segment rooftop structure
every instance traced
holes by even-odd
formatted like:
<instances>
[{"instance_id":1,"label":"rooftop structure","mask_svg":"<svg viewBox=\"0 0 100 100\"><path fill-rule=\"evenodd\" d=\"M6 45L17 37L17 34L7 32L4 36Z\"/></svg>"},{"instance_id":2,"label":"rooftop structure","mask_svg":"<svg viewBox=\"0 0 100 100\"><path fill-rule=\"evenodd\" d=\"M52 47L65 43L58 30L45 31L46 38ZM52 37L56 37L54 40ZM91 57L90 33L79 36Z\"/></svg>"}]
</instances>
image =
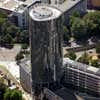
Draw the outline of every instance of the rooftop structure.
<instances>
[{"instance_id":1,"label":"rooftop structure","mask_svg":"<svg viewBox=\"0 0 100 100\"><path fill-rule=\"evenodd\" d=\"M35 7L31 10L30 15L31 16L33 20L40 21L44 21L54 19L60 16L61 15L61 11L52 7L44 5L39 5L37 6L33 6Z\"/></svg>"},{"instance_id":2,"label":"rooftop structure","mask_svg":"<svg viewBox=\"0 0 100 100\"><path fill-rule=\"evenodd\" d=\"M22 11L23 10L27 7L25 6L28 6L35 2L35 1L39 1L37 0L28 0L24 1L16 0L0 0L0 8L10 11L19 11L20 13L20 9Z\"/></svg>"},{"instance_id":3,"label":"rooftop structure","mask_svg":"<svg viewBox=\"0 0 100 100\"><path fill-rule=\"evenodd\" d=\"M84 0L63 0L65 1L61 4L52 4L51 2L51 5L56 7L62 11L63 12L65 12L71 9L75 6L83 1L86 1ZM52 0L52 2L53 2L53 1Z\"/></svg>"}]
</instances>

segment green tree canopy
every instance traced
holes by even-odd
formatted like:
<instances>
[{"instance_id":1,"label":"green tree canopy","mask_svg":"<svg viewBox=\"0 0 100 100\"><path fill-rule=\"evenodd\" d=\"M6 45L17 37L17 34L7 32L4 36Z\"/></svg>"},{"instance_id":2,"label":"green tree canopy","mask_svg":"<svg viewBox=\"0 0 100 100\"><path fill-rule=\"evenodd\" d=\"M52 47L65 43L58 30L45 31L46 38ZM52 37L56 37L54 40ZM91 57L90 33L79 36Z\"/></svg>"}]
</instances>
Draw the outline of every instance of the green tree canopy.
<instances>
[{"instance_id":1,"label":"green tree canopy","mask_svg":"<svg viewBox=\"0 0 100 100\"><path fill-rule=\"evenodd\" d=\"M4 43L7 44L12 44L13 43L13 39L11 35L9 34L5 35L5 37L3 39Z\"/></svg>"},{"instance_id":2,"label":"green tree canopy","mask_svg":"<svg viewBox=\"0 0 100 100\"><path fill-rule=\"evenodd\" d=\"M85 64L89 64L89 57L87 53L85 51L84 54L77 60L80 62Z\"/></svg>"},{"instance_id":3,"label":"green tree canopy","mask_svg":"<svg viewBox=\"0 0 100 100\"><path fill-rule=\"evenodd\" d=\"M14 25L9 25L11 26L7 27L7 30L6 30L8 34L10 34L14 39L16 37L17 31L18 33L20 29Z\"/></svg>"},{"instance_id":4,"label":"green tree canopy","mask_svg":"<svg viewBox=\"0 0 100 100\"><path fill-rule=\"evenodd\" d=\"M89 34L94 35L99 35L100 31L100 11L93 11L95 12L90 12L86 14L83 18L86 23L87 27L87 32L88 30Z\"/></svg>"},{"instance_id":5,"label":"green tree canopy","mask_svg":"<svg viewBox=\"0 0 100 100\"><path fill-rule=\"evenodd\" d=\"M0 18L7 18L7 14L1 10L0 11Z\"/></svg>"},{"instance_id":6,"label":"green tree canopy","mask_svg":"<svg viewBox=\"0 0 100 100\"><path fill-rule=\"evenodd\" d=\"M22 100L22 95L21 91L17 90L13 90L7 89L7 90L4 95L4 100Z\"/></svg>"},{"instance_id":7,"label":"green tree canopy","mask_svg":"<svg viewBox=\"0 0 100 100\"><path fill-rule=\"evenodd\" d=\"M27 49L28 48L28 44L24 43L26 44L22 44L22 49Z\"/></svg>"},{"instance_id":8,"label":"green tree canopy","mask_svg":"<svg viewBox=\"0 0 100 100\"><path fill-rule=\"evenodd\" d=\"M99 43L96 47L96 52L99 53L100 53L100 45Z\"/></svg>"},{"instance_id":9,"label":"green tree canopy","mask_svg":"<svg viewBox=\"0 0 100 100\"><path fill-rule=\"evenodd\" d=\"M98 60L92 60L91 63L92 66L96 67L100 67L100 63L99 65Z\"/></svg>"},{"instance_id":10,"label":"green tree canopy","mask_svg":"<svg viewBox=\"0 0 100 100\"><path fill-rule=\"evenodd\" d=\"M71 27L71 29L72 33L76 40L77 39L84 39L87 33L86 25L84 21L79 18L76 18L73 23Z\"/></svg>"},{"instance_id":11,"label":"green tree canopy","mask_svg":"<svg viewBox=\"0 0 100 100\"><path fill-rule=\"evenodd\" d=\"M23 30L23 32L22 30L18 36L17 37L17 38L18 41L16 42L21 43L27 43L28 45L29 41L29 32L27 30Z\"/></svg>"},{"instance_id":12,"label":"green tree canopy","mask_svg":"<svg viewBox=\"0 0 100 100\"><path fill-rule=\"evenodd\" d=\"M68 41L70 36L69 35L69 31L67 27L65 26L63 26L63 37L64 41Z\"/></svg>"},{"instance_id":13,"label":"green tree canopy","mask_svg":"<svg viewBox=\"0 0 100 100\"><path fill-rule=\"evenodd\" d=\"M76 55L74 51L69 51L67 55L64 56L67 57L71 59L71 60L75 60L77 56Z\"/></svg>"},{"instance_id":14,"label":"green tree canopy","mask_svg":"<svg viewBox=\"0 0 100 100\"><path fill-rule=\"evenodd\" d=\"M0 78L0 100L3 100L3 94L4 94L7 87L4 83L4 79L2 78Z\"/></svg>"},{"instance_id":15,"label":"green tree canopy","mask_svg":"<svg viewBox=\"0 0 100 100\"><path fill-rule=\"evenodd\" d=\"M11 90L9 89L8 88L4 94L4 100L11 100L10 95L11 97Z\"/></svg>"},{"instance_id":16,"label":"green tree canopy","mask_svg":"<svg viewBox=\"0 0 100 100\"><path fill-rule=\"evenodd\" d=\"M13 90L10 97L11 97L11 100L22 100L22 93L21 92L17 90Z\"/></svg>"},{"instance_id":17,"label":"green tree canopy","mask_svg":"<svg viewBox=\"0 0 100 100\"><path fill-rule=\"evenodd\" d=\"M19 53L18 53L15 59L17 60L15 61L18 61L24 58L24 56L22 52L21 52Z\"/></svg>"}]
</instances>

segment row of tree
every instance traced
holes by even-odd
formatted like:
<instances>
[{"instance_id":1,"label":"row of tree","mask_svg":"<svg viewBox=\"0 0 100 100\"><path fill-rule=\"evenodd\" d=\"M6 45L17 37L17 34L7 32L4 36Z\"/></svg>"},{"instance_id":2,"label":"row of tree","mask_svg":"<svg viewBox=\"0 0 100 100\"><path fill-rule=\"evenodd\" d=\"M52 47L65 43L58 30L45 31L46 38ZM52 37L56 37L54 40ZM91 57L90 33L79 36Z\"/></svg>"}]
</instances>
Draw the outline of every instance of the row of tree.
<instances>
[{"instance_id":1,"label":"row of tree","mask_svg":"<svg viewBox=\"0 0 100 100\"><path fill-rule=\"evenodd\" d=\"M91 65L91 66L100 67L99 60L98 59L94 60L93 60L91 56L88 55L88 53L84 52L80 58L79 57L78 62L80 62L84 64ZM76 60L77 56L74 51L69 51L68 53L64 55L64 57L68 57L69 58L72 60ZM99 52L100 54L100 50L99 48Z\"/></svg>"},{"instance_id":2,"label":"row of tree","mask_svg":"<svg viewBox=\"0 0 100 100\"><path fill-rule=\"evenodd\" d=\"M100 67L99 60L97 59L93 60L91 56L87 55L89 54L85 52L84 53L78 60L79 62L90 65L96 67Z\"/></svg>"},{"instance_id":3,"label":"row of tree","mask_svg":"<svg viewBox=\"0 0 100 100\"><path fill-rule=\"evenodd\" d=\"M71 17L70 18L70 28L68 28L64 26L64 33L66 40L70 37L68 36L72 36L77 40L87 39L91 37L92 36L100 36L100 11L96 11L92 12L88 12L85 16L81 17L78 12L73 13Z\"/></svg>"},{"instance_id":4,"label":"row of tree","mask_svg":"<svg viewBox=\"0 0 100 100\"><path fill-rule=\"evenodd\" d=\"M29 41L29 35L27 30L22 30L18 27L14 25L14 24L9 21L6 14L0 11L0 45L3 45L17 43L27 43L28 45Z\"/></svg>"}]
</instances>

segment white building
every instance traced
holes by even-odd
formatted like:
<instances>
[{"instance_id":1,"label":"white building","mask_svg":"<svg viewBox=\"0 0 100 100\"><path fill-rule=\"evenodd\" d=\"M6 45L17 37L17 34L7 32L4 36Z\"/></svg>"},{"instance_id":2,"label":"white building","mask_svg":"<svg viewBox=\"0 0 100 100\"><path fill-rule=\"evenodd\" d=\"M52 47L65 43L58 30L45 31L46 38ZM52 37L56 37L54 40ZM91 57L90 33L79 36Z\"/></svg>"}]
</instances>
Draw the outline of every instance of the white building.
<instances>
[{"instance_id":1,"label":"white building","mask_svg":"<svg viewBox=\"0 0 100 100\"><path fill-rule=\"evenodd\" d=\"M64 58L64 64L63 62L64 66L63 64L64 68L63 67L64 71L64 82L65 84L69 84L75 86L80 90L82 88L83 91L89 93L95 94L96 95L100 95L100 68L98 68L84 64L71 60L68 58Z\"/></svg>"}]
</instances>

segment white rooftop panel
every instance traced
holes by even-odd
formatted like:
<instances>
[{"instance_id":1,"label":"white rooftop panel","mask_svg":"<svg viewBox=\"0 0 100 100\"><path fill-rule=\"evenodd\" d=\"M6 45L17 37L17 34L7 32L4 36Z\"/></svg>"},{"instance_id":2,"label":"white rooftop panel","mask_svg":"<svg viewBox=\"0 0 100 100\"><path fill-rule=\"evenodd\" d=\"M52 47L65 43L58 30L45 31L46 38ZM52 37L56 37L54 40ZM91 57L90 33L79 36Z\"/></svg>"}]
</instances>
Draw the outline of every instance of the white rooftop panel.
<instances>
[{"instance_id":1,"label":"white rooftop panel","mask_svg":"<svg viewBox=\"0 0 100 100\"><path fill-rule=\"evenodd\" d=\"M87 70L95 72L95 73L99 71L99 68L94 67L90 66L87 68Z\"/></svg>"},{"instance_id":2,"label":"white rooftop panel","mask_svg":"<svg viewBox=\"0 0 100 100\"><path fill-rule=\"evenodd\" d=\"M36 5L36 7L35 5L31 11L30 10L30 15L33 20L39 21L43 21L57 18L58 17L61 15L61 11L53 7L52 7L45 5Z\"/></svg>"}]
</instances>

